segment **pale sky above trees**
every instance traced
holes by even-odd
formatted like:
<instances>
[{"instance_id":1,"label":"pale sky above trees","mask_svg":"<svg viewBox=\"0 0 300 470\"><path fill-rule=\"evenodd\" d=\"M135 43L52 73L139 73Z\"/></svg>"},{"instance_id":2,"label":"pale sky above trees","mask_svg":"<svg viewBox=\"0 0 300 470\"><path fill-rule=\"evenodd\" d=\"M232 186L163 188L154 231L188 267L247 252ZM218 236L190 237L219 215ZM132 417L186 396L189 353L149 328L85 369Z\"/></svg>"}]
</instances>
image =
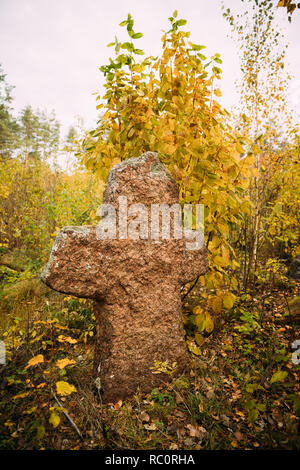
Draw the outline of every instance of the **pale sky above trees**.
<instances>
[{"instance_id":1,"label":"pale sky above trees","mask_svg":"<svg viewBox=\"0 0 300 470\"><path fill-rule=\"evenodd\" d=\"M191 31L191 38L193 42L207 46L205 53L208 57L217 52L221 54L223 75L219 85L223 95L221 101L228 109L238 101L238 95L235 90L234 81L239 78L239 64L236 45L230 37L230 28L222 16L221 1L217 0L135 0L115 0L113 2L98 0L0 0L0 42L1 46L0 61L7 76L7 82L16 87L13 92L14 99L13 106L17 111L29 104L34 108L55 110L58 119L61 123L63 134L67 133L68 127L75 123L77 115L83 117L85 126L89 127L94 125L97 116L95 97L92 93L101 90L104 82L99 67L107 62L114 49L105 46L114 39L115 33L120 40L127 35L118 25L130 11L135 21L135 31L144 33L144 37L138 41L138 45L146 54L157 55L160 51L161 30L168 28L168 17L178 8L178 16L187 20L186 29ZM277 16L286 38L290 45L287 57L290 72L294 77L291 82L290 102L298 116L300 113L300 37L299 33L300 15L298 11L293 15L292 24L288 23L285 9L278 9ZM225 5L233 11L241 11L241 0L225 0Z\"/></svg>"}]
</instances>

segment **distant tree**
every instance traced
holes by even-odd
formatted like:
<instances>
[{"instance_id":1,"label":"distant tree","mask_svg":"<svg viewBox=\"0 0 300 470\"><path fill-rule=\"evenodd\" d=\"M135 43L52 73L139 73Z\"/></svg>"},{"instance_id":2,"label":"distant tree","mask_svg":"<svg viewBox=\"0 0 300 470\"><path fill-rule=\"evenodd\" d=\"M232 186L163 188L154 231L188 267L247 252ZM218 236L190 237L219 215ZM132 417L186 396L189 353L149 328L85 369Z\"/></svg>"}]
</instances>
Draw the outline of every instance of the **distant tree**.
<instances>
[{"instance_id":1,"label":"distant tree","mask_svg":"<svg viewBox=\"0 0 300 470\"><path fill-rule=\"evenodd\" d=\"M11 110L10 104L12 100L11 92L13 88L13 86L8 85L6 81L6 75L3 70L2 66L0 64L0 159L6 158L10 157L18 139L19 128L18 124L16 120L13 116Z\"/></svg>"},{"instance_id":2,"label":"distant tree","mask_svg":"<svg viewBox=\"0 0 300 470\"><path fill-rule=\"evenodd\" d=\"M28 106L22 110L20 118L21 124L21 132L23 145L25 152L25 165L27 166L29 158L29 155L37 155L36 146L37 148L37 133L36 131L38 127L38 121L37 116L35 116L32 110L31 106Z\"/></svg>"},{"instance_id":3,"label":"distant tree","mask_svg":"<svg viewBox=\"0 0 300 470\"><path fill-rule=\"evenodd\" d=\"M39 111L36 113L39 121L39 131L38 135L39 149L42 159L46 159L50 156L56 153L58 149L60 140L60 123L56 118L54 110L49 114Z\"/></svg>"},{"instance_id":4,"label":"distant tree","mask_svg":"<svg viewBox=\"0 0 300 470\"><path fill-rule=\"evenodd\" d=\"M67 134L65 138L65 141L66 147L68 150L69 151L74 151L76 147L78 138L79 137L77 129L73 126L70 126Z\"/></svg>"},{"instance_id":5,"label":"distant tree","mask_svg":"<svg viewBox=\"0 0 300 470\"><path fill-rule=\"evenodd\" d=\"M286 47L284 37L275 21L276 6L268 0L242 0L245 6L244 11L235 14L228 8L222 13L231 26L238 45L242 78L239 87L240 92L238 129L248 143L248 155L252 155L254 166L248 190L251 203L251 212L245 215L243 228L239 232L238 237L244 253L241 262L243 273L243 289L247 288L249 280L255 278L259 263L267 253L282 257L295 256L298 238L297 231L297 215L298 208L294 195L297 194L299 182L296 162L299 157L297 146L297 128L293 122L287 100L290 78L285 66Z\"/></svg>"},{"instance_id":6,"label":"distant tree","mask_svg":"<svg viewBox=\"0 0 300 470\"><path fill-rule=\"evenodd\" d=\"M49 156L57 151L59 143L59 135L60 125L55 116L53 111L49 116L44 112L39 112L41 111L34 112L30 106L26 106L21 112L20 119L20 134L22 138L21 148L24 150L25 158L25 166L28 166L29 159L40 160L46 160Z\"/></svg>"},{"instance_id":7,"label":"distant tree","mask_svg":"<svg viewBox=\"0 0 300 470\"><path fill-rule=\"evenodd\" d=\"M66 141L68 144L72 144L74 140L77 136L77 132L74 126L71 126L69 129L68 133L66 137Z\"/></svg>"}]
</instances>

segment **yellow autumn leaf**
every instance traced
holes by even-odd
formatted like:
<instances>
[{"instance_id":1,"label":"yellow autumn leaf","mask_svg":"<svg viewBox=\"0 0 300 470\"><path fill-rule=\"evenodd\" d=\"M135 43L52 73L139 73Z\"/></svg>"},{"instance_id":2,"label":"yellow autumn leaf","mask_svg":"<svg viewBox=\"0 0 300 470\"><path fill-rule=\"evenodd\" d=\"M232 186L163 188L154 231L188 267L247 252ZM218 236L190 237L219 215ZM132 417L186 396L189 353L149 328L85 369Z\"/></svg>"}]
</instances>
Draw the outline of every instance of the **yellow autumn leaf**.
<instances>
[{"instance_id":1,"label":"yellow autumn leaf","mask_svg":"<svg viewBox=\"0 0 300 470\"><path fill-rule=\"evenodd\" d=\"M197 355L201 355L201 351L200 350L193 341L189 341L187 342L189 350L194 354Z\"/></svg>"},{"instance_id":2,"label":"yellow autumn leaf","mask_svg":"<svg viewBox=\"0 0 300 470\"><path fill-rule=\"evenodd\" d=\"M223 256L218 256L214 257L214 261L217 266L223 267L227 267L230 263L229 259L226 256L222 255Z\"/></svg>"},{"instance_id":3,"label":"yellow autumn leaf","mask_svg":"<svg viewBox=\"0 0 300 470\"><path fill-rule=\"evenodd\" d=\"M73 360L71 360L67 358L63 358L65 359L61 359L56 362L56 366L60 368L61 369L62 369L69 365L77 363L72 359Z\"/></svg>"},{"instance_id":4,"label":"yellow autumn leaf","mask_svg":"<svg viewBox=\"0 0 300 470\"><path fill-rule=\"evenodd\" d=\"M213 308L214 313L220 313L222 309L222 298L220 297L216 297L212 300L211 304L212 310Z\"/></svg>"},{"instance_id":5,"label":"yellow autumn leaf","mask_svg":"<svg viewBox=\"0 0 300 470\"><path fill-rule=\"evenodd\" d=\"M29 395L29 392L26 392L19 394L12 397L14 399L24 398L25 397Z\"/></svg>"},{"instance_id":6,"label":"yellow autumn leaf","mask_svg":"<svg viewBox=\"0 0 300 470\"><path fill-rule=\"evenodd\" d=\"M230 263L230 253L227 247L223 246L222 247L222 255L220 256L216 256L214 259L215 263L220 266L225 267L229 265Z\"/></svg>"},{"instance_id":7,"label":"yellow autumn leaf","mask_svg":"<svg viewBox=\"0 0 300 470\"><path fill-rule=\"evenodd\" d=\"M224 258L220 256L215 256L213 260L215 265L219 266L223 267L221 266L226 266L227 264L225 259L224 261Z\"/></svg>"},{"instance_id":8,"label":"yellow autumn leaf","mask_svg":"<svg viewBox=\"0 0 300 470\"><path fill-rule=\"evenodd\" d=\"M91 220L95 220L96 216L96 214L95 210L93 210L91 211L89 216Z\"/></svg>"},{"instance_id":9,"label":"yellow autumn leaf","mask_svg":"<svg viewBox=\"0 0 300 470\"><path fill-rule=\"evenodd\" d=\"M26 369L30 367L44 362L44 358L42 354L40 354L34 357L30 360L29 361L26 367L24 368Z\"/></svg>"},{"instance_id":10,"label":"yellow autumn leaf","mask_svg":"<svg viewBox=\"0 0 300 470\"><path fill-rule=\"evenodd\" d=\"M233 289L238 289L238 282L236 278L234 277L232 277L231 280L231 284ZM238 263L234 261L236 260L233 260L233 265L234 267L238 267L241 265Z\"/></svg>"},{"instance_id":11,"label":"yellow autumn leaf","mask_svg":"<svg viewBox=\"0 0 300 470\"><path fill-rule=\"evenodd\" d=\"M59 335L58 340L60 342L67 342L71 344L73 344L77 343L77 340L74 339L68 336L68 337L63 335Z\"/></svg>"},{"instance_id":12,"label":"yellow autumn leaf","mask_svg":"<svg viewBox=\"0 0 300 470\"><path fill-rule=\"evenodd\" d=\"M212 250L216 250L216 248L218 248L220 244L220 238L214 235L211 242L210 241L210 246Z\"/></svg>"},{"instance_id":13,"label":"yellow autumn leaf","mask_svg":"<svg viewBox=\"0 0 300 470\"><path fill-rule=\"evenodd\" d=\"M223 257L228 261L229 264L230 258L230 253L229 249L225 246L222 246L222 253Z\"/></svg>"},{"instance_id":14,"label":"yellow autumn leaf","mask_svg":"<svg viewBox=\"0 0 300 470\"><path fill-rule=\"evenodd\" d=\"M59 425L60 421L60 417L57 413L53 412L52 412L49 419L49 423L53 425L54 429L55 428Z\"/></svg>"},{"instance_id":15,"label":"yellow autumn leaf","mask_svg":"<svg viewBox=\"0 0 300 470\"><path fill-rule=\"evenodd\" d=\"M202 313L195 316L194 322L197 327L199 332L200 332L204 331L206 322L205 314L202 311Z\"/></svg>"},{"instance_id":16,"label":"yellow autumn leaf","mask_svg":"<svg viewBox=\"0 0 300 470\"><path fill-rule=\"evenodd\" d=\"M229 292L225 294L223 300L223 305L226 309L230 310L233 307L236 297L235 295Z\"/></svg>"},{"instance_id":17,"label":"yellow autumn leaf","mask_svg":"<svg viewBox=\"0 0 300 470\"><path fill-rule=\"evenodd\" d=\"M39 386L38 384L36 388L39 389L43 388L48 384L46 382L42 382L44 383L40 383Z\"/></svg>"},{"instance_id":18,"label":"yellow autumn leaf","mask_svg":"<svg viewBox=\"0 0 300 470\"><path fill-rule=\"evenodd\" d=\"M128 138L132 137L135 132L135 128L132 127L129 131L127 136Z\"/></svg>"},{"instance_id":19,"label":"yellow autumn leaf","mask_svg":"<svg viewBox=\"0 0 300 470\"><path fill-rule=\"evenodd\" d=\"M195 340L199 347L200 346L204 343L205 338L204 340L204 338L200 333L196 333L195 336Z\"/></svg>"},{"instance_id":20,"label":"yellow autumn leaf","mask_svg":"<svg viewBox=\"0 0 300 470\"><path fill-rule=\"evenodd\" d=\"M251 172L252 176L259 177L260 175L260 173L258 169L256 168L251 168Z\"/></svg>"},{"instance_id":21,"label":"yellow autumn leaf","mask_svg":"<svg viewBox=\"0 0 300 470\"><path fill-rule=\"evenodd\" d=\"M64 381L59 381L57 382L56 383L56 389L58 394L62 396L66 396L71 394L72 393L77 391L76 387Z\"/></svg>"},{"instance_id":22,"label":"yellow autumn leaf","mask_svg":"<svg viewBox=\"0 0 300 470\"><path fill-rule=\"evenodd\" d=\"M223 223L218 223L218 228L221 234L222 233L224 235L228 235L229 233L229 228L227 224ZM242 184L244 181L245 180L242 180Z\"/></svg>"},{"instance_id":23,"label":"yellow autumn leaf","mask_svg":"<svg viewBox=\"0 0 300 470\"><path fill-rule=\"evenodd\" d=\"M237 149L238 153L243 154L245 150L244 149L242 145L238 142L236 144L236 151Z\"/></svg>"},{"instance_id":24,"label":"yellow autumn leaf","mask_svg":"<svg viewBox=\"0 0 300 470\"><path fill-rule=\"evenodd\" d=\"M198 305L199 306L196 306L193 310L193 314L198 315L202 314L203 312L203 311L202 307Z\"/></svg>"},{"instance_id":25,"label":"yellow autumn leaf","mask_svg":"<svg viewBox=\"0 0 300 470\"><path fill-rule=\"evenodd\" d=\"M214 323L212 319L209 314L206 315L205 324L205 329L209 334L212 330L213 332L214 327Z\"/></svg>"}]
</instances>

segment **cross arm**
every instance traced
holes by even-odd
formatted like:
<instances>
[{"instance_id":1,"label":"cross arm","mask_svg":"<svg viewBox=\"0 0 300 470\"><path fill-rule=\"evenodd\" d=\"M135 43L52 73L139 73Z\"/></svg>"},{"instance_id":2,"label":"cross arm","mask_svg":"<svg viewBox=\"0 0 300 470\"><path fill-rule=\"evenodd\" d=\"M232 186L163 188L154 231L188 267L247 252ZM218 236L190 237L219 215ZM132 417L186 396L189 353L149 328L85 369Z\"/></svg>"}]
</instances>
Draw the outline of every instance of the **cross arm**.
<instances>
[{"instance_id":1,"label":"cross arm","mask_svg":"<svg viewBox=\"0 0 300 470\"><path fill-rule=\"evenodd\" d=\"M101 298L106 289L106 285L105 278L101 269L101 259L99 253L99 241L97 240L95 228L84 226L75 227L63 227L59 232L54 242L49 260L42 272L41 279L44 283L56 291L80 297L93 298Z\"/></svg>"}]
</instances>

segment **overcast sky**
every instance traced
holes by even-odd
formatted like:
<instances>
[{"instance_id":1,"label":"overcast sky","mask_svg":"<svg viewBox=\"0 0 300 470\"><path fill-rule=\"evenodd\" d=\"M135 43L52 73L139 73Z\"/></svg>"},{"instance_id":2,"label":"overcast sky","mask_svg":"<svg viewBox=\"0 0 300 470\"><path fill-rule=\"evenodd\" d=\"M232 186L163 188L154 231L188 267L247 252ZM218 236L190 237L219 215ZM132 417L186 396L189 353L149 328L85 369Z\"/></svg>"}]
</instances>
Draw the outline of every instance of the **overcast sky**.
<instances>
[{"instance_id":1,"label":"overcast sky","mask_svg":"<svg viewBox=\"0 0 300 470\"><path fill-rule=\"evenodd\" d=\"M125 31L117 25L131 12L135 20L134 31L143 32L144 37L137 42L146 54L157 55L160 50L161 30L168 28L168 17L178 8L180 18L187 19L192 41L207 46L206 55L210 56L216 52L220 53L223 60L223 76L220 85L223 94L222 101L228 109L238 100L233 82L240 77L236 43L228 36L230 27L222 16L221 1L217 0L29 0L0 0L0 59L9 83L15 86L13 107L18 110L29 104L36 108L45 109L50 112L53 108L62 126L62 134L66 133L69 126L75 123L77 116L82 116L87 127L93 126L96 118L95 97L92 93L101 89L103 82L102 75L98 69L100 65L105 64L113 50L105 46L113 40L115 33L121 40ZM291 101L297 115L299 115L300 101L300 11L295 11L291 25L287 21L287 16L284 9L278 9L277 17L290 44L288 59L291 72L294 76L291 86ZM225 5L235 11L241 9L241 0L225 0Z\"/></svg>"}]
</instances>

